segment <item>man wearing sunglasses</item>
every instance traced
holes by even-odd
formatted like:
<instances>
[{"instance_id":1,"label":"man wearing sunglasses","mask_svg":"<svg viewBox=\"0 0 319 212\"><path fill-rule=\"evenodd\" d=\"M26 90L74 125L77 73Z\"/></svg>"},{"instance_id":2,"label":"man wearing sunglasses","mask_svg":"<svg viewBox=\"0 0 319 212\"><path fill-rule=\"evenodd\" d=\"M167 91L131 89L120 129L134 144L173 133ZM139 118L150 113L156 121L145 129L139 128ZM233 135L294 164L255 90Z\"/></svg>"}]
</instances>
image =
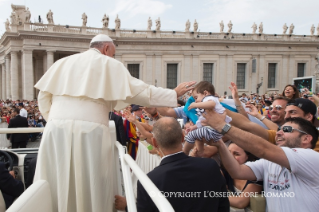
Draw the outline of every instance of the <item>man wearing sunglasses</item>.
<instances>
[{"instance_id":1,"label":"man wearing sunglasses","mask_svg":"<svg viewBox=\"0 0 319 212\"><path fill-rule=\"evenodd\" d=\"M264 184L264 191L263 195L266 197L267 207L267 211L289 211L293 212L306 211L316 211L319 206L317 199L319 195L319 168L318 170L319 153L312 150L317 142L318 136L318 132L314 126L308 121L300 117L287 119L285 124L280 128L276 134L276 145L272 144L260 137L225 123L224 119L226 115L217 113L213 111L208 111L204 114L205 120L203 124L207 124L223 134L226 134L229 139L245 150L262 159L254 162L248 162L240 166L230 153L222 141L213 142L213 141L208 142L209 145L217 146L224 166L233 179L241 179L257 181L263 180Z\"/></svg>"}]
</instances>

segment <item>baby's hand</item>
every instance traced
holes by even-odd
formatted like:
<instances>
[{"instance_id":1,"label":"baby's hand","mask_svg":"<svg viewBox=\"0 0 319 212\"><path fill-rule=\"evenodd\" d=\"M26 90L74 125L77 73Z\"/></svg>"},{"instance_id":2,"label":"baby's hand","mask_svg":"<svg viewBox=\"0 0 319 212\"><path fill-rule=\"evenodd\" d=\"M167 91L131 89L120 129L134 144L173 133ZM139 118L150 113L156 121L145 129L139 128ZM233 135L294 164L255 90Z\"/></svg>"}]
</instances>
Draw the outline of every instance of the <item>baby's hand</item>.
<instances>
[{"instance_id":1,"label":"baby's hand","mask_svg":"<svg viewBox=\"0 0 319 212\"><path fill-rule=\"evenodd\" d=\"M188 108L188 110L190 110L194 108L196 108L196 103L193 102L193 104L192 102Z\"/></svg>"},{"instance_id":2,"label":"baby's hand","mask_svg":"<svg viewBox=\"0 0 319 212\"><path fill-rule=\"evenodd\" d=\"M190 132L191 131L192 131L198 128L196 127L198 126L194 125L188 128Z\"/></svg>"}]
</instances>

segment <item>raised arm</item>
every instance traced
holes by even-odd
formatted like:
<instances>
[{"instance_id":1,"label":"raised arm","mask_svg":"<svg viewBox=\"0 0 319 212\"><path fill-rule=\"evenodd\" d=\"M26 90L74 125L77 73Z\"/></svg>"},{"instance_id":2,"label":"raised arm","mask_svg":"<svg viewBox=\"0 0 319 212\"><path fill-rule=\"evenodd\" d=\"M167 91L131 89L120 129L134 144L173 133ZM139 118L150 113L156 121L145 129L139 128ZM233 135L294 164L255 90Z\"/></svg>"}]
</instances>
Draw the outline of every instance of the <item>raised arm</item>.
<instances>
[{"instance_id":1,"label":"raised arm","mask_svg":"<svg viewBox=\"0 0 319 212\"><path fill-rule=\"evenodd\" d=\"M290 170L290 165L287 157L282 148L272 144L264 139L258 136L252 134L248 132L242 130L236 127L232 126L226 135L232 141L245 150L260 158L263 158L285 167ZM203 123L209 125L215 129L219 132L221 132L226 123L225 120L225 114L219 114L214 111L207 111L206 114L203 114L206 120L203 120Z\"/></svg>"},{"instance_id":2,"label":"raised arm","mask_svg":"<svg viewBox=\"0 0 319 212\"><path fill-rule=\"evenodd\" d=\"M188 110L190 110L194 108L209 109L213 109L215 107L216 103L214 101L210 100L205 102L201 102L195 103L196 102L191 103L189 107L188 106Z\"/></svg>"},{"instance_id":3,"label":"raised arm","mask_svg":"<svg viewBox=\"0 0 319 212\"><path fill-rule=\"evenodd\" d=\"M260 114L255 106L251 104L245 106L250 109L250 112L247 112L251 115L255 117L264 123L269 130L276 130L277 132L278 127L279 126L270 120L266 118L263 118L263 115Z\"/></svg>"},{"instance_id":4,"label":"raised arm","mask_svg":"<svg viewBox=\"0 0 319 212\"><path fill-rule=\"evenodd\" d=\"M239 99L237 85L235 83L231 82L231 86L228 88L231 90L232 96L233 97L236 108L240 114L241 114L247 118L248 120L249 118L247 114L247 113L242 105L241 101Z\"/></svg>"},{"instance_id":5,"label":"raised arm","mask_svg":"<svg viewBox=\"0 0 319 212\"><path fill-rule=\"evenodd\" d=\"M230 123L233 125L231 126L235 126L245 131L247 131L254 134L259 136L267 140L269 139L268 131L259 125L253 122L248 119L244 118L244 116L240 114L236 113L226 109L226 114L232 118L232 120Z\"/></svg>"}]
</instances>

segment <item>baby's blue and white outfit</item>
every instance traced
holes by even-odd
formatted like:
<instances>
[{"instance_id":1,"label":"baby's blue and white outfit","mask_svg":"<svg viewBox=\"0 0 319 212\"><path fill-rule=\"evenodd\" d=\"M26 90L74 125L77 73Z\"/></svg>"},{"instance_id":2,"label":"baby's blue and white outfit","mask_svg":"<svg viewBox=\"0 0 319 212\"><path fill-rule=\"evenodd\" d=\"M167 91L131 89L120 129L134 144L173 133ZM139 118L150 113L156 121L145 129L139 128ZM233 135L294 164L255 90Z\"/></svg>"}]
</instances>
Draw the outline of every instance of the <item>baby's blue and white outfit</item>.
<instances>
[{"instance_id":1,"label":"baby's blue and white outfit","mask_svg":"<svg viewBox=\"0 0 319 212\"><path fill-rule=\"evenodd\" d=\"M222 138L223 135L211 127L209 126L203 126L201 125L201 121L206 119L201 115L206 111L204 109L198 108L196 110L199 117L196 123L197 129L190 132L185 136L185 140L189 143L194 143L196 139L197 140L201 140L204 138L208 141L214 139L212 140L217 141ZM213 101L215 102L215 111L220 114L224 113L225 109L220 103L217 97L211 96L211 95L203 98L202 102ZM232 118L228 116L227 115L225 119L226 123L227 123L231 122Z\"/></svg>"}]
</instances>

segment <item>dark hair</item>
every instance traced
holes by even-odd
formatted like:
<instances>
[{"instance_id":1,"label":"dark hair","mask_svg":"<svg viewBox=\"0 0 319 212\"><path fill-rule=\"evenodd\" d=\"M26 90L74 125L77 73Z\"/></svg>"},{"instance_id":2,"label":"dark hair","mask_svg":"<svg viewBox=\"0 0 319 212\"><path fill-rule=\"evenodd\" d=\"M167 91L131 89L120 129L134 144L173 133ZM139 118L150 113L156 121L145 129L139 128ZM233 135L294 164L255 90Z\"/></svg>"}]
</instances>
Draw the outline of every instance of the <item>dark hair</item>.
<instances>
[{"instance_id":1,"label":"dark hair","mask_svg":"<svg viewBox=\"0 0 319 212\"><path fill-rule=\"evenodd\" d=\"M199 93L203 94L205 90L209 92L210 94L214 96L215 94L215 89L214 87L210 82L206 81L203 81L199 82L194 88L194 92L195 90L198 94Z\"/></svg>"},{"instance_id":2,"label":"dark hair","mask_svg":"<svg viewBox=\"0 0 319 212\"><path fill-rule=\"evenodd\" d=\"M177 102L179 104L182 106L185 106L185 102L182 100L178 99Z\"/></svg>"},{"instance_id":3,"label":"dark hair","mask_svg":"<svg viewBox=\"0 0 319 212\"><path fill-rule=\"evenodd\" d=\"M292 99L301 98L299 96L299 92L296 86L294 85L289 84L287 85L286 85L283 91L282 95L285 97L285 89L288 87L292 87L295 93L292 98Z\"/></svg>"},{"instance_id":4,"label":"dark hair","mask_svg":"<svg viewBox=\"0 0 319 212\"><path fill-rule=\"evenodd\" d=\"M18 108L13 108L13 112L16 112L18 115L20 113L20 109Z\"/></svg>"},{"instance_id":5,"label":"dark hair","mask_svg":"<svg viewBox=\"0 0 319 212\"><path fill-rule=\"evenodd\" d=\"M299 130L301 130L312 136L311 147L313 149L315 148L318 138L318 132L315 126L310 123L312 122L310 122L305 119L299 117L295 117L293 118L289 118L285 119L285 123L290 122L298 125L299 126Z\"/></svg>"}]
</instances>

